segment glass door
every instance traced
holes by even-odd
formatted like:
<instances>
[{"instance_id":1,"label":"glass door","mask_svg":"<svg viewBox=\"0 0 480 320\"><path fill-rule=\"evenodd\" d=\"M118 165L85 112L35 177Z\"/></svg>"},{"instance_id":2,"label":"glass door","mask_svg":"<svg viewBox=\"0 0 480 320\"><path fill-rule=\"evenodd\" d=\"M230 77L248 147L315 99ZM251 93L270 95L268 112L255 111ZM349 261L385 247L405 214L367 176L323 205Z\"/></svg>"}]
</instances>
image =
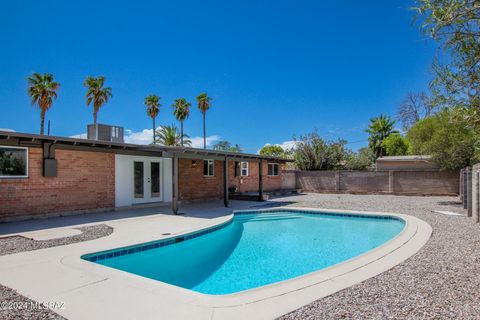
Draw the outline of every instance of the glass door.
<instances>
[{"instance_id":1,"label":"glass door","mask_svg":"<svg viewBox=\"0 0 480 320\"><path fill-rule=\"evenodd\" d=\"M159 198L161 198L161 190L160 186L161 186L160 166L160 162L152 162L154 161L150 162L150 196L152 200L154 200L158 201Z\"/></svg>"},{"instance_id":2,"label":"glass door","mask_svg":"<svg viewBox=\"0 0 480 320\"><path fill-rule=\"evenodd\" d=\"M133 203L144 203L162 201L161 178L161 161L147 160L148 158L143 160L139 159L133 161Z\"/></svg>"}]
</instances>

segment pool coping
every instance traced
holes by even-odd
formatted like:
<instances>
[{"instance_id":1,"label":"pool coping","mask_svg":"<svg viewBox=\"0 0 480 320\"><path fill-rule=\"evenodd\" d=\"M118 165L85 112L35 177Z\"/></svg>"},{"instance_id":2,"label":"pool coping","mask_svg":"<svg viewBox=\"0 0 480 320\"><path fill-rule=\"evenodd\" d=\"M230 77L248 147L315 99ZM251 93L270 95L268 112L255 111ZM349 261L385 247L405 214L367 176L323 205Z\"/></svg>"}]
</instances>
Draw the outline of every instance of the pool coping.
<instances>
[{"instance_id":1,"label":"pool coping","mask_svg":"<svg viewBox=\"0 0 480 320\"><path fill-rule=\"evenodd\" d=\"M138 318L154 318L159 313L170 319L183 319L195 315L195 319L244 319L248 317L255 319L270 319L280 316L316 300L370 278L391 268L412 256L428 241L432 232L430 225L413 216L383 212L373 212L346 210L337 210L291 206L240 210L233 211L239 213L249 211L267 211L297 210L323 213L397 217L405 221L405 227L398 235L386 243L361 255L328 268L276 283L227 295L207 295L84 260L79 257L88 253L116 249L129 242L117 233L118 240L84 243L38 251L37 263L51 263L56 268L61 264L61 273L57 274L59 278L71 279L72 275L82 274L82 279L73 280L68 284L53 284L53 286L66 287L63 291L58 288L50 288L52 295L47 295L44 288L30 287L26 280L18 287L29 288L19 292L38 301L42 298L54 298L61 300L75 299L77 305L68 310L58 310L58 313L70 319L81 319L93 315L102 316L114 314L116 319L125 319L132 318L132 311L112 310L115 306L134 299L136 308L142 310L142 316L137 314ZM234 213L214 220L207 224L173 235L180 236L206 230L227 223L233 219ZM6 256L4 268L14 268L18 263L13 256L23 256L25 261L34 259L31 254L22 253L17 255ZM82 308L78 305L79 301L94 302L101 301L103 310ZM1 282L7 285L16 282L0 274ZM49 254L55 252L56 257L52 258Z\"/></svg>"}]
</instances>

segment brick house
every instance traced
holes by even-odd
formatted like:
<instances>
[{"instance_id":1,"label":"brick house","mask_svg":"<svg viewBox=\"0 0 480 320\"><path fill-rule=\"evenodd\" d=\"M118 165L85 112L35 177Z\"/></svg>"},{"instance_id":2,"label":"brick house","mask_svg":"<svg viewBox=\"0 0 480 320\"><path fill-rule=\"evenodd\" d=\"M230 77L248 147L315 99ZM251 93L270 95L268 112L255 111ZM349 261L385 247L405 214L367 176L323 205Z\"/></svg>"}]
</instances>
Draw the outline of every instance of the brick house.
<instances>
[{"instance_id":1,"label":"brick house","mask_svg":"<svg viewBox=\"0 0 480 320\"><path fill-rule=\"evenodd\" d=\"M275 191L283 188L283 168L287 160L279 158L248 154L189 148L138 145L132 144L84 139L77 139L0 131L0 221L18 220L36 217L97 211L104 211L141 204L171 203L173 211L177 211L179 203L209 199L223 199L228 206L229 190L241 192L256 192L261 198L264 191Z\"/></svg>"}]
</instances>

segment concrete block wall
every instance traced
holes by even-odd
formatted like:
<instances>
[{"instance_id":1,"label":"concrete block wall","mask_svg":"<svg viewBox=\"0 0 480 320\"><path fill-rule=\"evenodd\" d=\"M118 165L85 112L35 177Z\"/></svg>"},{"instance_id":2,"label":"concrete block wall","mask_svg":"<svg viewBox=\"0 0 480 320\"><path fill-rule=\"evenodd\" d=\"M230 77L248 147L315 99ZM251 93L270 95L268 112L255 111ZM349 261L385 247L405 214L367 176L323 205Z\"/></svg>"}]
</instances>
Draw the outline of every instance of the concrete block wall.
<instances>
[{"instance_id":1,"label":"concrete block wall","mask_svg":"<svg viewBox=\"0 0 480 320\"><path fill-rule=\"evenodd\" d=\"M472 204L471 205L471 214L472 218L475 223L479 223L480 221L480 164L477 164L473 166L472 171L472 189L471 187L472 192L471 197Z\"/></svg>"},{"instance_id":2,"label":"concrete block wall","mask_svg":"<svg viewBox=\"0 0 480 320\"><path fill-rule=\"evenodd\" d=\"M420 171L417 170L413 171L310 171L297 171L297 188L307 191L331 193L357 193L361 194L378 193L413 195L454 195L458 194L459 186L459 176L458 172L435 171Z\"/></svg>"}]
</instances>

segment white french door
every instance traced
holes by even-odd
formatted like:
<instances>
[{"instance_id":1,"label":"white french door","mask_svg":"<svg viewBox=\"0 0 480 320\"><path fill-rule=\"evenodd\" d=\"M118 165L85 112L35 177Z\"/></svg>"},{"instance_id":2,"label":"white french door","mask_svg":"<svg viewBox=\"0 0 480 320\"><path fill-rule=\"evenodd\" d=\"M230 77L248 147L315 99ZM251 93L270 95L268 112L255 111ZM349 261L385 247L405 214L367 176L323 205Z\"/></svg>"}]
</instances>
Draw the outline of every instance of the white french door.
<instances>
[{"instance_id":1,"label":"white french door","mask_svg":"<svg viewBox=\"0 0 480 320\"><path fill-rule=\"evenodd\" d=\"M161 179L162 165L161 161L156 160L136 158L132 161L133 171L133 203L145 203L163 201L161 186L162 186Z\"/></svg>"}]
</instances>

